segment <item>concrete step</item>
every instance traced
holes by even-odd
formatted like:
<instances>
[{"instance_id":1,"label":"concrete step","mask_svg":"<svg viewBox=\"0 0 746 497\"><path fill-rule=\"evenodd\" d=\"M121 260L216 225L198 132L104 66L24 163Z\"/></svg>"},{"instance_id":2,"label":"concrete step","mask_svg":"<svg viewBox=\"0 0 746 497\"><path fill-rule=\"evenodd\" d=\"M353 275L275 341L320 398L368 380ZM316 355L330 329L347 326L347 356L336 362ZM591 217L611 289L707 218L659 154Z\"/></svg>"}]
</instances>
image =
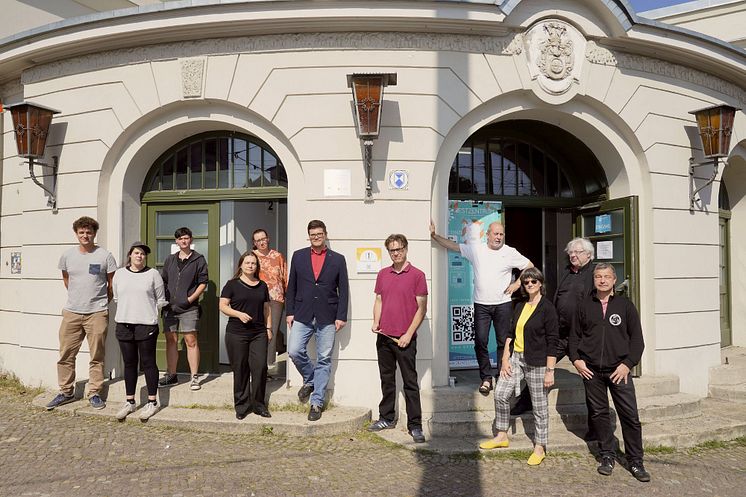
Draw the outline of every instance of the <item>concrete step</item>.
<instances>
[{"instance_id":1,"label":"concrete step","mask_svg":"<svg viewBox=\"0 0 746 497\"><path fill-rule=\"evenodd\" d=\"M307 408L294 407L273 409L270 404L272 418L264 418L251 414L243 420L237 420L232 406L194 407L178 406L171 404L164 407L146 422L150 424L182 427L194 430L221 433L245 433L276 434L296 437L303 436L331 436L357 432L370 420L371 414L369 409L363 408L330 406L323 414L320 420L313 422L307 421ZM108 401L106 409L96 410L91 407L86 400L81 400L58 407L57 410L68 412L74 415L93 417L106 417L117 423L115 416L123 401ZM33 404L42 408L56 393L44 393L34 399ZM126 422L141 423L137 411L126 418Z\"/></svg>"},{"instance_id":2,"label":"concrete step","mask_svg":"<svg viewBox=\"0 0 746 497\"><path fill-rule=\"evenodd\" d=\"M711 386L715 385L722 386L737 385L746 383L746 363L742 364L737 364L729 363L731 364L710 368L709 373L709 385Z\"/></svg>"},{"instance_id":3,"label":"concrete step","mask_svg":"<svg viewBox=\"0 0 746 497\"><path fill-rule=\"evenodd\" d=\"M746 365L746 347L730 346L721 349L721 365L727 365L742 366Z\"/></svg>"},{"instance_id":4,"label":"concrete step","mask_svg":"<svg viewBox=\"0 0 746 497\"><path fill-rule=\"evenodd\" d=\"M746 384L742 383L741 384L724 386L718 385L710 385L709 390L709 396L714 399L716 399L746 404Z\"/></svg>"},{"instance_id":5,"label":"concrete step","mask_svg":"<svg viewBox=\"0 0 746 497\"><path fill-rule=\"evenodd\" d=\"M729 440L746 435L746 405L713 399L705 399L700 402L701 416L648 422L643 424L643 442L645 447L669 446L674 447L691 447L703 442L714 440ZM451 436L435 436L426 429L427 442L423 444L415 444L400 424L396 429L379 432L379 436L387 440L401 445L412 450L430 450L445 454L475 454L481 452L477 444L489 437L476 434L468 436L457 435ZM559 430L550 423L548 453L550 458L553 451L587 451L590 447L582 438L584 431ZM525 433L510 434L511 442L509 449L496 449L500 451L531 450L533 445L529 435ZM615 426L615 434L622 448L623 446L620 426Z\"/></svg>"},{"instance_id":6,"label":"concrete step","mask_svg":"<svg viewBox=\"0 0 746 497\"><path fill-rule=\"evenodd\" d=\"M431 413L436 412L487 411L494 411L494 402L492 394L485 396L481 395L477 390L480 384L477 372L460 372L455 387L438 387L420 392L423 412ZM550 408L558 406L579 405L585 405L585 393L581 378L574 369L570 370L557 368L555 385L549 393L548 400ZM679 393L679 381L677 376L645 376L634 380L638 399L646 397L657 397Z\"/></svg>"},{"instance_id":7,"label":"concrete step","mask_svg":"<svg viewBox=\"0 0 746 497\"><path fill-rule=\"evenodd\" d=\"M233 376L231 372L218 375L201 375L201 389L196 391L190 389L191 378L189 374L178 374L179 384L168 387L158 389L159 402L164 406L191 407L207 406L212 407L233 406ZM297 388L288 389L285 378L279 377L267 381L268 404L283 405L298 403ZM125 385L122 379L107 381L108 390L104 397L115 402L123 401L125 397ZM144 403L148 396L143 375L138 378L138 384L137 398Z\"/></svg>"},{"instance_id":8,"label":"concrete step","mask_svg":"<svg viewBox=\"0 0 746 497\"><path fill-rule=\"evenodd\" d=\"M493 437L494 409L489 411L440 412L432 414L426 419L430 433L434 436L456 436L471 437L476 436ZM701 398L688 394L678 393L653 397L643 397L638 399L638 409L641 422L647 423L701 416ZM549 416L550 431L565 432L569 431L585 433L587 425L587 415L585 403L581 405L561 405L554 408L550 407ZM534 418L530 412L519 416L512 416L508 431L513 434L534 433ZM616 416L612 407L612 419ZM405 415L399 419L407 419Z\"/></svg>"}]
</instances>

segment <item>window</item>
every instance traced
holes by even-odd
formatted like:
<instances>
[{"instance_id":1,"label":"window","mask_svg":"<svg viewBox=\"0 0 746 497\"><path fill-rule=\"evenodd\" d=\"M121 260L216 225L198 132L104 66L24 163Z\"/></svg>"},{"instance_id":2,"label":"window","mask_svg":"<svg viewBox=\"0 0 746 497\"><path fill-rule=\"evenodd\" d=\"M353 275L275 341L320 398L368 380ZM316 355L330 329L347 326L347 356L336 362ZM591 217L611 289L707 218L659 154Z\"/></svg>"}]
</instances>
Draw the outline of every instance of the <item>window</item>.
<instances>
[{"instance_id":1,"label":"window","mask_svg":"<svg viewBox=\"0 0 746 497\"><path fill-rule=\"evenodd\" d=\"M194 136L176 145L158 159L153 166L145 183L143 194L151 192L176 192L195 191L240 190L271 187L287 187L287 177L282 163L265 143L256 138L235 133L224 132L222 133L210 133Z\"/></svg>"}]
</instances>

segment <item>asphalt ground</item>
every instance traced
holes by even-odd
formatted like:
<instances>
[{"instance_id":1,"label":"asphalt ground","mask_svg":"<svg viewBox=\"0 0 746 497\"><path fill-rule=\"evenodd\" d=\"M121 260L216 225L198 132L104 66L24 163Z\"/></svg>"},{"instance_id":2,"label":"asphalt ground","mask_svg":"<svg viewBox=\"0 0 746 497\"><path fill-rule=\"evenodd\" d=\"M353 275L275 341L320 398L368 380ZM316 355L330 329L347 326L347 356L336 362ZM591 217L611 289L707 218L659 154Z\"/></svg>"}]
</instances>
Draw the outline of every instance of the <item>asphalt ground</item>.
<instances>
[{"instance_id":1,"label":"asphalt ground","mask_svg":"<svg viewBox=\"0 0 746 497\"><path fill-rule=\"evenodd\" d=\"M38 392L23 392L19 386L0 382L0 496L174 496L252 496L499 496L512 495L571 496L746 496L746 439L704 444L692 449L658 448L647 453L645 463L653 478L650 483L639 483L619 464L610 478L596 474L594 457L587 453L550 453L540 467L530 467L525 463L529 452L491 455L449 456L431 452L407 450L365 432L344 436L322 437L286 437L267 432L258 435L220 434L142 423L119 423L112 419L83 417L55 411L48 412L29 403Z\"/></svg>"}]
</instances>

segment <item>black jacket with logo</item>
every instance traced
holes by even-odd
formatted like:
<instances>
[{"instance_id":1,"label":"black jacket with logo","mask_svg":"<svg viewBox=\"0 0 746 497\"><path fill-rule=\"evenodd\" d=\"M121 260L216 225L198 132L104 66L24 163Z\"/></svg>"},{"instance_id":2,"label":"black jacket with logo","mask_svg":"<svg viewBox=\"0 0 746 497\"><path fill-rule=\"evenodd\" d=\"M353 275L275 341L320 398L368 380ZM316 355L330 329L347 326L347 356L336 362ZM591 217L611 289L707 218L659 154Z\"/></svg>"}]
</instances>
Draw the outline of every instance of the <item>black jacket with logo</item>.
<instances>
[{"instance_id":1,"label":"black jacket with logo","mask_svg":"<svg viewBox=\"0 0 746 497\"><path fill-rule=\"evenodd\" d=\"M614 369L622 362L631 369L640 361L644 348L644 343L639 315L633 303L623 296L610 296L604 318L601 303L594 292L578 304L569 339L569 357L571 361L581 359L594 369L609 371Z\"/></svg>"}]
</instances>

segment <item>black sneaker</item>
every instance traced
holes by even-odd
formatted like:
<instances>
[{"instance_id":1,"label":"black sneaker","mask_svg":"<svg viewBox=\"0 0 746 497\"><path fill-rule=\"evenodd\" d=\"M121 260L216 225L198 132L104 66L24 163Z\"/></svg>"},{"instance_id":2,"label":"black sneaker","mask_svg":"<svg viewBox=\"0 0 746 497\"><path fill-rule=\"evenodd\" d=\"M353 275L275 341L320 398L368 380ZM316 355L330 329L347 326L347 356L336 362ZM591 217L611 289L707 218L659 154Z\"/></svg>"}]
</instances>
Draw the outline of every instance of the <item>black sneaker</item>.
<instances>
[{"instance_id":1,"label":"black sneaker","mask_svg":"<svg viewBox=\"0 0 746 497\"><path fill-rule=\"evenodd\" d=\"M72 402L76 400L74 395L67 396L62 393L58 393L46 406L46 410L50 411L62 405Z\"/></svg>"},{"instance_id":2,"label":"black sneaker","mask_svg":"<svg viewBox=\"0 0 746 497\"><path fill-rule=\"evenodd\" d=\"M321 418L322 414L322 408L319 406L312 405L309 412L308 416L308 420L311 421L317 421Z\"/></svg>"},{"instance_id":3,"label":"black sneaker","mask_svg":"<svg viewBox=\"0 0 746 497\"><path fill-rule=\"evenodd\" d=\"M298 396L300 403L306 403L309 399L314 390L313 384L305 384L298 390Z\"/></svg>"},{"instance_id":4,"label":"black sneaker","mask_svg":"<svg viewBox=\"0 0 746 497\"><path fill-rule=\"evenodd\" d=\"M176 374L166 373L158 382L158 388L166 387L178 384L178 378Z\"/></svg>"},{"instance_id":5,"label":"black sneaker","mask_svg":"<svg viewBox=\"0 0 746 497\"><path fill-rule=\"evenodd\" d=\"M641 482L650 482L651 478L650 474L646 471L642 463L633 463L630 467L630 471L637 480Z\"/></svg>"},{"instance_id":6,"label":"black sneaker","mask_svg":"<svg viewBox=\"0 0 746 497\"><path fill-rule=\"evenodd\" d=\"M414 442L417 443L423 443L426 441L425 437L421 428L414 428L410 430L410 434L412 437Z\"/></svg>"},{"instance_id":7,"label":"black sneaker","mask_svg":"<svg viewBox=\"0 0 746 497\"><path fill-rule=\"evenodd\" d=\"M612 474L615 463L613 458L609 456L603 456L601 462L597 468L598 473L605 476L609 476Z\"/></svg>"},{"instance_id":8,"label":"black sneaker","mask_svg":"<svg viewBox=\"0 0 746 497\"><path fill-rule=\"evenodd\" d=\"M370 425L367 430L370 432L376 432L381 431L387 429L392 429L396 427L396 422L391 422L381 418L375 422Z\"/></svg>"}]
</instances>

